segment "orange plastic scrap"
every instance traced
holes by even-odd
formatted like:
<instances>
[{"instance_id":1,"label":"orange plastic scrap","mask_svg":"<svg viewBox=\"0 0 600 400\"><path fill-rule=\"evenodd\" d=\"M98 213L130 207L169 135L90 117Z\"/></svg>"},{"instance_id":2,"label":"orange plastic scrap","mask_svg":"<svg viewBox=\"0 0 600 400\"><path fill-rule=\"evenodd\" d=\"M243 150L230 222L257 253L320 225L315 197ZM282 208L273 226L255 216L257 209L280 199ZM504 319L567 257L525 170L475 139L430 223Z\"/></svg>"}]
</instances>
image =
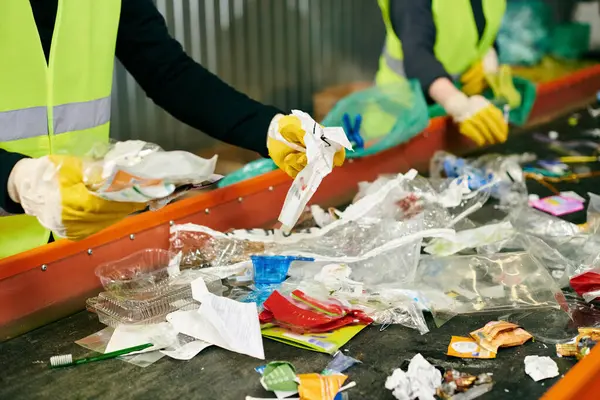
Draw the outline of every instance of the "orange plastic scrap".
<instances>
[{"instance_id":1,"label":"orange plastic scrap","mask_svg":"<svg viewBox=\"0 0 600 400\"><path fill-rule=\"evenodd\" d=\"M521 345L533 337L530 334L515 324L503 321L491 321L482 328L475 331L471 332L471 337L483 348L491 352L496 353L500 347L511 347Z\"/></svg>"},{"instance_id":2,"label":"orange plastic scrap","mask_svg":"<svg viewBox=\"0 0 600 400\"><path fill-rule=\"evenodd\" d=\"M322 375L315 373L303 374L298 375L300 382L298 389L301 400L333 400L347 378L347 376L342 374L328 375Z\"/></svg>"}]
</instances>

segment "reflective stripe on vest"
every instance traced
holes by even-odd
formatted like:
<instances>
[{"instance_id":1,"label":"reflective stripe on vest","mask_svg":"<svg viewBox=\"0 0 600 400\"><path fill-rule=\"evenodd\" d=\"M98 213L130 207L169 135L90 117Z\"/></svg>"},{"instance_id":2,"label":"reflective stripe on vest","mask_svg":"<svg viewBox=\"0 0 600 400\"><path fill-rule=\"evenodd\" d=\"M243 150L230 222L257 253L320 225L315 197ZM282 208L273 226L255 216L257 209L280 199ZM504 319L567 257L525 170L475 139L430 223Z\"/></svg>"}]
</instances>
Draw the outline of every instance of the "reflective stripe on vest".
<instances>
[{"instance_id":1,"label":"reflective stripe on vest","mask_svg":"<svg viewBox=\"0 0 600 400\"><path fill-rule=\"evenodd\" d=\"M59 134L74 131L89 129L105 124L110 121L111 100L109 96L96 100L61 105L53 107L53 129L55 134ZM5 142L39 136L48 135L47 107L34 107L25 109L0 112L0 138Z\"/></svg>"},{"instance_id":2,"label":"reflective stripe on vest","mask_svg":"<svg viewBox=\"0 0 600 400\"><path fill-rule=\"evenodd\" d=\"M105 124L110 120L111 99L109 95L108 97L90 101L66 104L54 107L53 116L53 128L55 134L59 134L72 131L76 131L88 129Z\"/></svg>"},{"instance_id":3,"label":"reflective stripe on vest","mask_svg":"<svg viewBox=\"0 0 600 400\"><path fill-rule=\"evenodd\" d=\"M475 62L483 57L492 46L497 35L506 6L506 0L482 0L486 22L486 26L483 36L479 38L470 0L432 0L432 13L437 32L436 37L436 42L433 49L436 57L451 76L458 77ZM402 46L393 29L390 18L389 0L378 0L386 30L386 44L380 59L376 80L378 84L388 84L404 78L405 72L403 62L401 69L399 64L404 58Z\"/></svg>"},{"instance_id":4,"label":"reflective stripe on vest","mask_svg":"<svg viewBox=\"0 0 600 400\"><path fill-rule=\"evenodd\" d=\"M404 64L403 60L395 57L390 54L387 49L387 44L382 52L386 65L396 74L400 76L405 76Z\"/></svg>"},{"instance_id":5,"label":"reflective stripe on vest","mask_svg":"<svg viewBox=\"0 0 600 400\"><path fill-rule=\"evenodd\" d=\"M45 57L30 2L23 0L4 2L0 14L0 97L0 148L34 157L38 157L54 153L83 154L100 141L108 142L109 134L110 104L116 39L121 8L121 0L58 0L58 4L49 57ZM0 259L47 243L50 233L41 226L35 218L26 215L0 216Z\"/></svg>"}]
</instances>

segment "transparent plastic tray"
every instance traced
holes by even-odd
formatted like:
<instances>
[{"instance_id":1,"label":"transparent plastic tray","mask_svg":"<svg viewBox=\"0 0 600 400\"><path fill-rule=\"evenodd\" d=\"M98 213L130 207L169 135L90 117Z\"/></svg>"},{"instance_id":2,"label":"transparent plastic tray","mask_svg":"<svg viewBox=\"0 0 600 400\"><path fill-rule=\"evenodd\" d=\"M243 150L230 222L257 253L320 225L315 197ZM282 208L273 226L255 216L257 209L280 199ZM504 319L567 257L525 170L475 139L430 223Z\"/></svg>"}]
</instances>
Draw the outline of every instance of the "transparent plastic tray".
<instances>
[{"instance_id":1,"label":"transparent plastic tray","mask_svg":"<svg viewBox=\"0 0 600 400\"><path fill-rule=\"evenodd\" d=\"M124 258L99 265L95 271L106 291L113 292L123 296L133 293L143 294L150 291L150 295L154 294L161 288L168 286L172 277L177 276L180 271L179 267L181 256L169 251L161 249L146 249L134 253Z\"/></svg>"},{"instance_id":2,"label":"transparent plastic tray","mask_svg":"<svg viewBox=\"0 0 600 400\"><path fill-rule=\"evenodd\" d=\"M101 323L115 327L120 324L152 324L164 321L167 314L179 310L187 310L196 308L200 305L192 298L191 281L199 277L203 277L209 290L213 293L221 295L224 289L218 277L202 273L198 271L186 271L159 294L152 297L123 298L111 292L102 292L96 297L88 299L87 304L88 310L97 314Z\"/></svg>"}]
</instances>

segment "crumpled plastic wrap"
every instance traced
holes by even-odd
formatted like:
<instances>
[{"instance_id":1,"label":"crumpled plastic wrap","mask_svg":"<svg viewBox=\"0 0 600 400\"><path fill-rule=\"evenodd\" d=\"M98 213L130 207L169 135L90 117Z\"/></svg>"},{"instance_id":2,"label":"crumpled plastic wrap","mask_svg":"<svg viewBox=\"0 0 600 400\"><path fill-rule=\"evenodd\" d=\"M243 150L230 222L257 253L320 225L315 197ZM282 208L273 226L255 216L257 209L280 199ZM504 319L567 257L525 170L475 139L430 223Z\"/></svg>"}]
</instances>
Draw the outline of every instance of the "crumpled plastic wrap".
<instances>
[{"instance_id":1,"label":"crumpled plastic wrap","mask_svg":"<svg viewBox=\"0 0 600 400\"><path fill-rule=\"evenodd\" d=\"M402 191L406 181L414 178L416 170L406 175L400 175L385 184L380 190L365 197L345 210L337 220L320 229L312 229L287 235L277 230L264 230L234 231L226 234L201 226L190 224L171 227L171 250L183 253L182 267L224 266L248 260L250 255L263 253L309 257L316 260L347 264L353 269L353 278L368 284L383 284L396 285L412 281L420 253L421 238L449 235L454 231L450 229L425 229L422 215L407 216L402 220L391 219L381 217L379 210L395 200L398 193Z\"/></svg>"},{"instance_id":2,"label":"crumpled plastic wrap","mask_svg":"<svg viewBox=\"0 0 600 400\"><path fill-rule=\"evenodd\" d=\"M425 229L453 227L465 220L467 216L479 209L489 199L489 193L484 190L470 191L467 186L466 175L452 179L441 178L433 179L427 179L421 176L416 176L412 179L405 180L394 190L389 193L387 201L371 211L368 216L376 216L380 218L392 218L400 221L422 213ZM383 175L373 182L359 182L359 193L353 198L355 203L370 194L378 192L388 183L396 178L392 175Z\"/></svg>"},{"instance_id":3,"label":"crumpled plastic wrap","mask_svg":"<svg viewBox=\"0 0 600 400\"><path fill-rule=\"evenodd\" d=\"M488 154L475 159L463 159L443 151L437 151L430 161L430 174L433 179L462 177L468 180L469 189L487 192L493 197L499 200L502 207L509 207L527 203L527 190L521 164L534 160L535 156L530 154L510 155Z\"/></svg>"},{"instance_id":4,"label":"crumpled plastic wrap","mask_svg":"<svg viewBox=\"0 0 600 400\"><path fill-rule=\"evenodd\" d=\"M207 160L188 152L182 151L165 151L157 145L138 140L127 141L98 145L89 152L85 159L83 169L83 180L88 190L105 199L120 202L134 202L145 203L166 198L173 199L174 196L195 185L201 186L214 183L221 177L214 175L217 156ZM163 206L165 202L156 202L155 207Z\"/></svg>"},{"instance_id":5,"label":"crumpled plastic wrap","mask_svg":"<svg viewBox=\"0 0 600 400\"><path fill-rule=\"evenodd\" d=\"M197 225L189 224L175 225L171 227L170 238L170 250L182 254L182 258L180 268L202 268L226 266L235 264L250 260L250 256L254 254L264 254L267 244L263 242L232 238L218 232Z\"/></svg>"},{"instance_id":6,"label":"crumpled plastic wrap","mask_svg":"<svg viewBox=\"0 0 600 400\"><path fill-rule=\"evenodd\" d=\"M456 256L440 258L434 257L423 257L419 265L418 276L415 286L417 290L421 290L439 327L454 315L494 311L525 310L551 308L559 308L559 299L565 299L560 289L546 269L532 257L524 252L494 254L487 256Z\"/></svg>"}]
</instances>

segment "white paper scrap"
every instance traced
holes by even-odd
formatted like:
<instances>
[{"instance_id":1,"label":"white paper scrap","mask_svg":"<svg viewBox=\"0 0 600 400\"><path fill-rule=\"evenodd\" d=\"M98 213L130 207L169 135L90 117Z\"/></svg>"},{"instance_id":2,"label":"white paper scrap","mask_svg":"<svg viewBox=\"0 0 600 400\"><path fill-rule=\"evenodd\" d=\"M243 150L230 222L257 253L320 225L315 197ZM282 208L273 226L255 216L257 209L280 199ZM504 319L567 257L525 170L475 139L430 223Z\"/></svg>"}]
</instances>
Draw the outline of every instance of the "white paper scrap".
<instances>
[{"instance_id":1,"label":"white paper scrap","mask_svg":"<svg viewBox=\"0 0 600 400\"><path fill-rule=\"evenodd\" d=\"M177 333L168 322L149 325L118 325L115 329L106 347L105 352L107 353L124 349L148 343L152 343L154 346L133 354L153 351L170 346L177 342Z\"/></svg>"},{"instance_id":2,"label":"white paper scrap","mask_svg":"<svg viewBox=\"0 0 600 400\"><path fill-rule=\"evenodd\" d=\"M172 325L176 331L195 338L238 353L261 359L265 359L257 308L255 303L243 303L209 293L202 278L192 281L192 292L193 298L201 303L199 310L185 311L177 311L167 315L167 319Z\"/></svg>"},{"instance_id":3,"label":"white paper scrap","mask_svg":"<svg viewBox=\"0 0 600 400\"><path fill-rule=\"evenodd\" d=\"M190 360L206 348L211 346L211 344L201 340L194 340L174 349L170 349L160 350L161 353L175 359L185 361Z\"/></svg>"},{"instance_id":4,"label":"white paper scrap","mask_svg":"<svg viewBox=\"0 0 600 400\"><path fill-rule=\"evenodd\" d=\"M386 379L385 386L388 390L392 390L394 397L399 400L411 400L415 399L424 400L434 400L436 391L441 385L442 379L441 372L429 363L421 354L417 354L410 361L407 372L405 372L400 369L395 369L392 374Z\"/></svg>"},{"instance_id":5,"label":"white paper scrap","mask_svg":"<svg viewBox=\"0 0 600 400\"><path fill-rule=\"evenodd\" d=\"M559 375L559 371L556 362L549 357L545 356L526 356L524 360L525 368L525 372L536 382L541 380L555 377Z\"/></svg>"},{"instance_id":6,"label":"white paper scrap","mask_svg":"<svg viewBox=\"0 0 600 400\"><path fill-rule=\"evenodd\" d=\"M288 192L278 220L282 223L284 230L288 231L292 229L310 199L314 194L323 180L333 169L333 161L335 153L343 148L352 150L352 146L347 138L343 128L337 127L324 128L307 114L298 110L292 110L292 114L299 118L305 133L304 140L306 148L307 165L295 178Z\"/></svg>"}]
</instances>

